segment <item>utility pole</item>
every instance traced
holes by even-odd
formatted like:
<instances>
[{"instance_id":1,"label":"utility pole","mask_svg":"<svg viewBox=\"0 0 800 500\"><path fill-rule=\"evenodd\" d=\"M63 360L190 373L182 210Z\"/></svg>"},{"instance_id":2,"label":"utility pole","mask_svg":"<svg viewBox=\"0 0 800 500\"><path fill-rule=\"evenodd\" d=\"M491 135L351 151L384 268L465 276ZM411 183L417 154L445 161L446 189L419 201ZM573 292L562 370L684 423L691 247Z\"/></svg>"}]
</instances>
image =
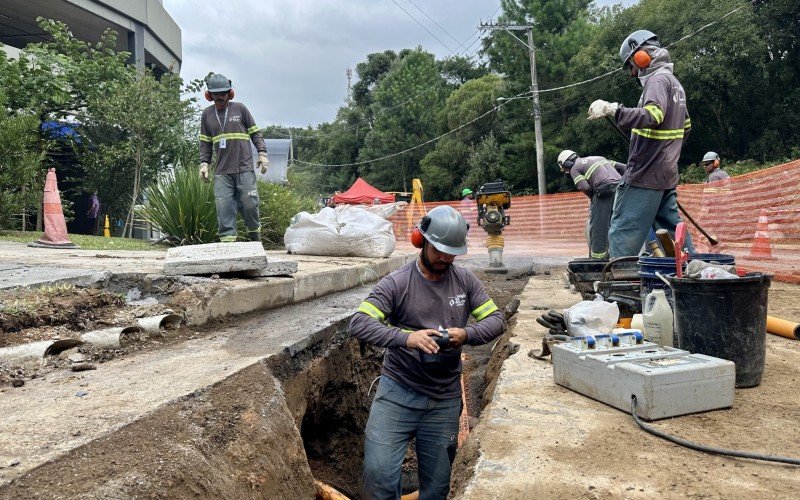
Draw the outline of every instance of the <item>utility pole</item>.
<instances>
[{"instance_id":1,"label":"utility pole","mask_svg":"<svg viewBox=\"0 0 800 500\"><path fill-rule=\"evenodd\" d=\"M538 191L540 195L546 194L546 184L544 168L543 151L543 140L541 130L541 114L539 94L536 66L536 57L532 31L533 25L515 25L503 23L496 24L490 21L489 23L481 23L478 28L483 31L486 30L503 30L510 34L517 41L528 49L530 61L531 83L531 88L533 100L533 109L535 140L537 179ZM511 30L527 30L527 44L514 34Z\"/></svg>"}]
</instances>

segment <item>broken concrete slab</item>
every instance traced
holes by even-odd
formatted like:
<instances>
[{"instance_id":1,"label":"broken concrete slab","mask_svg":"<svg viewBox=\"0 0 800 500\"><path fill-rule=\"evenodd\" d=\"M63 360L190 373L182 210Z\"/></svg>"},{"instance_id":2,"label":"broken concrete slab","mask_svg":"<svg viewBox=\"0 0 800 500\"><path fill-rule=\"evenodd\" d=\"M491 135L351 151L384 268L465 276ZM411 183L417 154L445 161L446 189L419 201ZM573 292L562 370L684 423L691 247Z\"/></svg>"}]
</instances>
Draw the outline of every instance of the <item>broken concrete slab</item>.
<instances>
[{"instance_id":1,"label":"broken concrete slab","mask_svg":"<svg viewBox=\"0 0 800 500\"><path fill-rule=\"evenodd\" d=\"M6 289L20 287L35 287L47 285L70 284L77 286L89 286L99 283L106 283L112 274L107 271L101 271L45 266L30 266L10 264L0 268L0 289Z\"/></svg>"},{"instance_id":2,"label":"broken concrete slab","mask_svg":"<svg viewBox=\"0 0 800 500\"><path fill-rule=\"evenodd\" d=\"M205 275L262 269L268 265L266 252L260 242L233 242L229 243L215 243L169 248L163 268L166 275Z\"/></svg>"},{"instance_id":3,"label":"broken concrete slab","mask_svg":"<svg viewBox=\"0 0 800 500\"><path fill-rule=\"evenodd\" d=\"M281 259L270 256L268 263L266 266L260 269L241 272L241 276L250 278L261 277L290 276L294 274L298 271L298 262L289 260Z\"/></svg>"}]
</instances>

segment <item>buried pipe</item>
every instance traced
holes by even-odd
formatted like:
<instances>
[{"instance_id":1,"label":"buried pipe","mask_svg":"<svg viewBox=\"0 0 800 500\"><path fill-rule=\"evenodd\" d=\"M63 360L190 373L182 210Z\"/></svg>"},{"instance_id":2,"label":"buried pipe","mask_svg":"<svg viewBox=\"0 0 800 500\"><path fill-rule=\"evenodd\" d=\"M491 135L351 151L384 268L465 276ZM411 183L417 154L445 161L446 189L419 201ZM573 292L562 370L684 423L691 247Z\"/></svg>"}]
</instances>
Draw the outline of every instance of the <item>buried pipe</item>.
<instances>
[{"instance_id":1,"label":"buried pipe","mask_svg":"<svg viewBox=\"0 0 800 500\"><path fill-rule=\"evenodd\" d=\"M169 330L176 329L180 326L182 319L180 315L172 313L155 316L140 318L137 320L138 326L143 331L151 334L154 333L159 333L162 328Z\"/></svg>"},{"instance_id":2,"label":"buried pipe","mask_svg":"<svg viewBox=\"0 0 800 500\"><path fill-rule=\"evenodd\" d=\"M142 332L142 328L138 326L129 326L127 327L116 327L92 331L85 333L80 337L83 341L90 344L95 347L110 349L120 348L122 336L126 334Z\"/></svg>"},{"instance_id":3,"label":"buried pipe","mask_svg":"<svg viewBox=\"0 0 800 500\"><path fill-rule=\"evenodd\" d=\"M793 322L772 316L768 315L766 328L767 332L772 334L777 335L794 340L800 340L800 323Z\"/></svg>"},{"instance_id":4,"label":"buried pipe","mask_svg":"<svg viewBox=\"0 0 800 500\"><path fill-rule=\"evenodd\" d=\"M314 483L315 483L316 491L315 496L316 500L349 500L351 499L333 487L319 480L315 480Z\"/></svg>"},{"instance_id":5,"label":"buried pipe","mask_svg":"<svg viewBox=\"0 0 800 500\"><path fill-rule=\"evenodd\" d=\"M43 361L46 356L57 355L66 350L76 346L81 345L84 341L77 339L63 339L55 341L41 341L0 349L0 360L15 366L24 364L29 361Z\"/></svg>"}]
</instances>

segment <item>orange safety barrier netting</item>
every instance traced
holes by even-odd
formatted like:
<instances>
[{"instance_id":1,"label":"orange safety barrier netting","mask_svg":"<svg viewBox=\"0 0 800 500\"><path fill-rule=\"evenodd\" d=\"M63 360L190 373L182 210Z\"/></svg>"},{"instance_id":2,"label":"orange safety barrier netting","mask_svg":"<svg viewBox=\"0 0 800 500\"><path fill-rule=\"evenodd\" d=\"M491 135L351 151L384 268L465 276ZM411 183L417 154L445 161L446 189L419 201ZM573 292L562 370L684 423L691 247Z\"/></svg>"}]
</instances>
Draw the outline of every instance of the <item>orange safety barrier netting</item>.
<instances>
[{"instance_id":1,"label":"orange safety barrier netting","mask_svg":"<svg viewBox=\"0 0 800 500\"><path fill-rule=\"evenodd\" d=\"M734 255L738 266L747 270L773 273L777 280L800 283L800 192L797 186L800 178L800 160L709 184L679 185L678 197L681 204L704 229L719 240L719 245L711 246L687 220L697 252L722 253ZM506 212L512 221L503 231L505 242L504 255L520 255L588 257L588 248L585 231L588 214L588 198L581 193L561 193L543 196L534 195L513 197L511 206ZM468 243L470 255L486 253L486 234L477 224L477 205L465 206L459 201L425 203L426 210L441 205L449 205L461 211L470 224ZM391 217L397 241L397 249L413 250L410 240L411 231L425 212L421 204L411 204Z\"/></svg>"}]
</instances>

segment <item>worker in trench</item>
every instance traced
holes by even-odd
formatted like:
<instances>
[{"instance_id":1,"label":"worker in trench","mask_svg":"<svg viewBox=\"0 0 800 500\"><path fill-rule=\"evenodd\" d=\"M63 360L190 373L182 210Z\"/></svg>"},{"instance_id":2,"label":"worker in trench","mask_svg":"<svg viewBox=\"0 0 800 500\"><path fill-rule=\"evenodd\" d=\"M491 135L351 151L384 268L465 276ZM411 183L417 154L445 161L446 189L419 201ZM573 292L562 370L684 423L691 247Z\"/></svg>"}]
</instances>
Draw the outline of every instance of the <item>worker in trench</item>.
<instances>
[{"instance_id":1,"label":"worker in trench","mask_svg":"<svg viewBox=\"0 0 800 500\"><path fill-rule=\"evenodd\" d=\"M703 167L707 174L707 177L704 183L709 183L729 179L731 178L728 173L721 169L720 164L721 163L719 155L715 152L709 150L704 156L701 161Z\"/></svg>"},{"instance_id":2,"label":"worker in trench","mask_svg":"<svg viewBox=\"0 0 800 500\"><path fill-rule=\"evenodd\" d=\"M467 252L468 225L459 212L448 206L438 206L425 215L412 233L412 244L421 249L418 258L383 278L361 304L350 323L350 334L361 341L387 349L376 394L372 404L366 429L361 494L364 499L398 499L401 494L401 466L409 442L415 437L421 499L444 499L448 496L451 468L457 448L459 419L462 409L460 376L461 372L461 345L484 345L501 335L505 327L503 314L489 297L477 277L468 269L454 264L454 258ZM477 321L467 325L470 316Z\"/></svg>"},{"instance_id":3,"label":"worker in trench","mask_svg":"<svg viewBox=\"0 0 800 500\"><path fill-rule=\"evenodd\" d=\"M590 198L589 234L590 258L595 259L608 259L608 234L612 213L614 194L624 172L626 165L600 156L579 157L573 150L563 150L558 156L557 161L559 168L566 174L570 175L577 188Z\"/></svg>"},{"instance_id":4,"label":"worker in trench","mask_svg":"<svg viewBox=\"0 0 800 500\"><path fill-rule=\"evenodd\" d=\"M643 88L637 107L628 108L615 102L596 100L589 107L588 120L609 117L619 128L631 130L629 155L625 172L616 190L609 235L609 252L611 258L639 254L651 228L668 230L673 238L677 224L681 222L678 212L676 187L679 181L678 162L684 138L691 128L684 89L673 73L673 66L668 50L661 47L656 34L646 30L639 30L630 34L622 43L619 54L624 66ZM691 240L687 233L686 246L693 252Z\"/></svg>"}]
</instances>

